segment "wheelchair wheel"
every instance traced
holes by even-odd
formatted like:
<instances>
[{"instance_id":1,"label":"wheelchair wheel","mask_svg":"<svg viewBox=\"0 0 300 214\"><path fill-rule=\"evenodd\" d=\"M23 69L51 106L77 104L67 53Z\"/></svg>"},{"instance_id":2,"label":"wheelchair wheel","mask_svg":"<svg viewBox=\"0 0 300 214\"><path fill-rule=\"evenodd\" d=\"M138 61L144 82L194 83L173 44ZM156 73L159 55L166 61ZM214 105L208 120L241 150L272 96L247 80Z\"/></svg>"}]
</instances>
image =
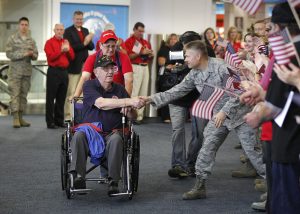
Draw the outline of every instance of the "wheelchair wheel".
<instances>
[{"instance_id":1,"label":"wheelchair wheel","mask_svg":"<svg viewBox=\"0 0 300 214\"><path fill-rule=\"evenodd\" d=\"M71 184L73 179L72 174L67 174L66 187L65 189L66 195L68 199L72 199L74 197L74 193L71 192L72 187Z\"/></svg>"},{"instance_id":2,"label":"wheelchair wheel","mask_svg":"<svg viewBox=\"0 0 300 214\"><path fill-rule=\"evenodd\" d=\"M140 152L140 145L139 136L135 133L133 133L132 146L132 156L131 163L132 167L131 174L131 185L133 192L137 192L138 188L139 170Z\"/></svg>"},{"instance_id":3,"label":"wheelchair wheel","mask_svg":"<svg viewBox=\"0 0 300 214\"><path fill-rule=\"evenodd\" d=\"M62 190L64 190L66 189L68 174L67 170L67 166L68 168L67 163L68 165L67 160L67 143L65 134L62 134L61 147L61 156L60 154L61 162L61 176Z\"/></svg>"}]
</instances>

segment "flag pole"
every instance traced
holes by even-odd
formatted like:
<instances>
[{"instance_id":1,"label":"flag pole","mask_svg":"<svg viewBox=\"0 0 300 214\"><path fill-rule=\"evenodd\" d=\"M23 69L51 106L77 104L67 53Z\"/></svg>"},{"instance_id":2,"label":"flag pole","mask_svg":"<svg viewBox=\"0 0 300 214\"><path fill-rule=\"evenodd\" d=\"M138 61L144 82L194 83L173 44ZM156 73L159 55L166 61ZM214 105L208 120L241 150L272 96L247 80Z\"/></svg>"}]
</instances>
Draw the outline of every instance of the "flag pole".
<instances>
[{"instance_id":1,"label":"flag pole","mask_svg":"<svg viewBox=\"0 0 300 214\"><path fill-rule=\"evenodd\" d=\"M295 18L299 28L300 28L300 20L298 15L295 9L292 5L291 0L288 0L289 5Z\"/></svg>"},{"instance_id":2,"label":"flag pole","mask_svg":"<svg viewBox=\"0 0 300 214\"><path fill-rule=\"evenodd\" d=\"M287 27L284 29L286 29L287 35L293 46L295 50L295 55L297 59L299 66L300 64L300 59L296 48L292 38L291 37L290 33Z\"/></svg>"}]
</instances>

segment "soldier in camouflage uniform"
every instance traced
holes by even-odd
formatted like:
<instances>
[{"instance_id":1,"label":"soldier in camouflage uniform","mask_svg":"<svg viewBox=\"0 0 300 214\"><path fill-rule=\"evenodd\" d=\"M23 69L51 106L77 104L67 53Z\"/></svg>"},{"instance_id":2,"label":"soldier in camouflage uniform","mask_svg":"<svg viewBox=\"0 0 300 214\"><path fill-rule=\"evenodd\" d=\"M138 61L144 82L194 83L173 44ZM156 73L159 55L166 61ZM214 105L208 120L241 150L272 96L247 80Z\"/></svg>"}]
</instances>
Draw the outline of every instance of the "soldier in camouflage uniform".
<instances>
[{"instance_id":1,"label":"soldier in camouflage uniform","mask_svg":"<svg viewBox=\"0 0 300 214\"><path fill-rule=\"evenodd\" d=\"M246 106L242 106L239 102L238 98L230 97L225 93L220 100L216 104L213 110L213 120L209 121L204 132L204 142L197 159L196 166L196 183L192 190L183 195L183 199L192 199L205 198L206 194L205 181L210 173L215 161L216 152L220 146L224 141L230 130L235 129L239 137L243 147L250 160L261 175L265 175L265 167L262 162L262 154L254 150L254 146L256 143L256 138L255 131L247 125L245 123L242 116L251 110L251 109ZM226 64L221 60L208 57L205 45L199 41L196 41L186 44L186 58L185 60L192 69L182 82L166 92L158 93L144 99L148 102L150 102L158 108L185 95L196 87L201 94L203 90L204 83L214 86L223 87L223 78L228 72Z\"/></svg>"},{"instance_id":2,"label":"soldier in camouflage uniform","mask_svg":"<svg viewBox=\"0 0 300 214\"><path fill-rule=\"evenodd\" d=\"M31 124L27 122L22 118L22 112L26 109L27 99L27 95L30 88L31 82L32 69L31 60L36 60L38 56L38 53L35 41L31 37L29 34L29 21L27 17L23 17L19 19L19 28L17 32L9 37L6 46L6 56L11 60L10 62L8 74L8 87L11 98L10 103L11 111L13 115L13 128L19 128L22 126L27 127Z\"/></svg>"}]
</instances>

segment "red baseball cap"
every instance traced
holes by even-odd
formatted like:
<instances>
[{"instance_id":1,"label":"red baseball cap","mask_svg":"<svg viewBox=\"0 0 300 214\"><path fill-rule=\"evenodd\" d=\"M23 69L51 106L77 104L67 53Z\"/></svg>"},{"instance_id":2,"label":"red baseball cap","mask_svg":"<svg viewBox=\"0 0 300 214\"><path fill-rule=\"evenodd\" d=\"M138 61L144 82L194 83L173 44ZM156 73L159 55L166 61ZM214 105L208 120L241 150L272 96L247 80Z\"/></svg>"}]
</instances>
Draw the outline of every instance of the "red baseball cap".
<instances>
[{"instance_id":1,"label":"red baseball cap","mask_svg":"<svg viewBox=\"0 0 300 214\"><path fill-rule=\"evenodd\" d=\"M104 43L108 40L111 39L118 40L118 38L112 30L109 30L105 31L101 34L100 39L99 41L103 44Z\"/></svg>"}]
</instances>

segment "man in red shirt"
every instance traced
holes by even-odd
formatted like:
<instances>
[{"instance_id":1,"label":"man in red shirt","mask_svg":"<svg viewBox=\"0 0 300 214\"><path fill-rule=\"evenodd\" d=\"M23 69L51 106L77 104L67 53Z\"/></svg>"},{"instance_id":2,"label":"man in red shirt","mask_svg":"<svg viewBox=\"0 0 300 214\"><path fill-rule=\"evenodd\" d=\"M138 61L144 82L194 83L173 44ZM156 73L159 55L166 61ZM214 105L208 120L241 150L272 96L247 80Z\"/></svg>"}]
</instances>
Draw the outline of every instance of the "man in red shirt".
<instances>
[{"instance_id":1,"label":"man in red shirt","mask_svg":"<svg viewBox=\"0 0 300 214\"><path fill-rule=\"evenodd\" d=\"M132 97L141 96L147 96L149 80L149 63L153 57L153 51L151 50L151 46L149 42L143 39L144 28L145 28L144 24L138 21L134 26L133 30L134 32L132 36L125 41L126 50L133 65L133 75L134 81L132 93ZM137 121L138 123L142 121L143 117L144 108L138 109L138 114Z\"/></svg>"},{"instance_id":2,"label":"man in red shirt","mask_svg":"<svg viewBox=\"0 0 300 214\"><path fill-rule=\"evenodd\" d=\"M51 39L47 40L44 48L47 58L48 66L46 86L46 119L47 127L53 129L58 127L64 127L64 105L66 97L68 86L68 74L67 70L70 61L74 59L74 52L67 39L63 39L64 30L64 26L61 24L56 24L54 30L55 35Z\"/></svg>"},{"instance_id":3,"label":"man in red shirt","mask_svg":"<svg viewBox=\"0 0 300 214\"><path fill-rule=\"evenodd\" d=\"M124 85L127 92L131 96L132 89L133 75L132 70L132 66L128 55L116 50L116 43L118 38L112 30L105 31L101 34L99 42L100 50L93 54L89 56L84 64L82 71L82 75L76 88L74 95L74 97L79 97L82 92L82 87L85 81L96 78L93 72L94 66L97 57L97 55L99 59L102 55L110 56L117 65L118 69L114 74L113 79L114 82Z\"/></svg>"}]
</instances>

